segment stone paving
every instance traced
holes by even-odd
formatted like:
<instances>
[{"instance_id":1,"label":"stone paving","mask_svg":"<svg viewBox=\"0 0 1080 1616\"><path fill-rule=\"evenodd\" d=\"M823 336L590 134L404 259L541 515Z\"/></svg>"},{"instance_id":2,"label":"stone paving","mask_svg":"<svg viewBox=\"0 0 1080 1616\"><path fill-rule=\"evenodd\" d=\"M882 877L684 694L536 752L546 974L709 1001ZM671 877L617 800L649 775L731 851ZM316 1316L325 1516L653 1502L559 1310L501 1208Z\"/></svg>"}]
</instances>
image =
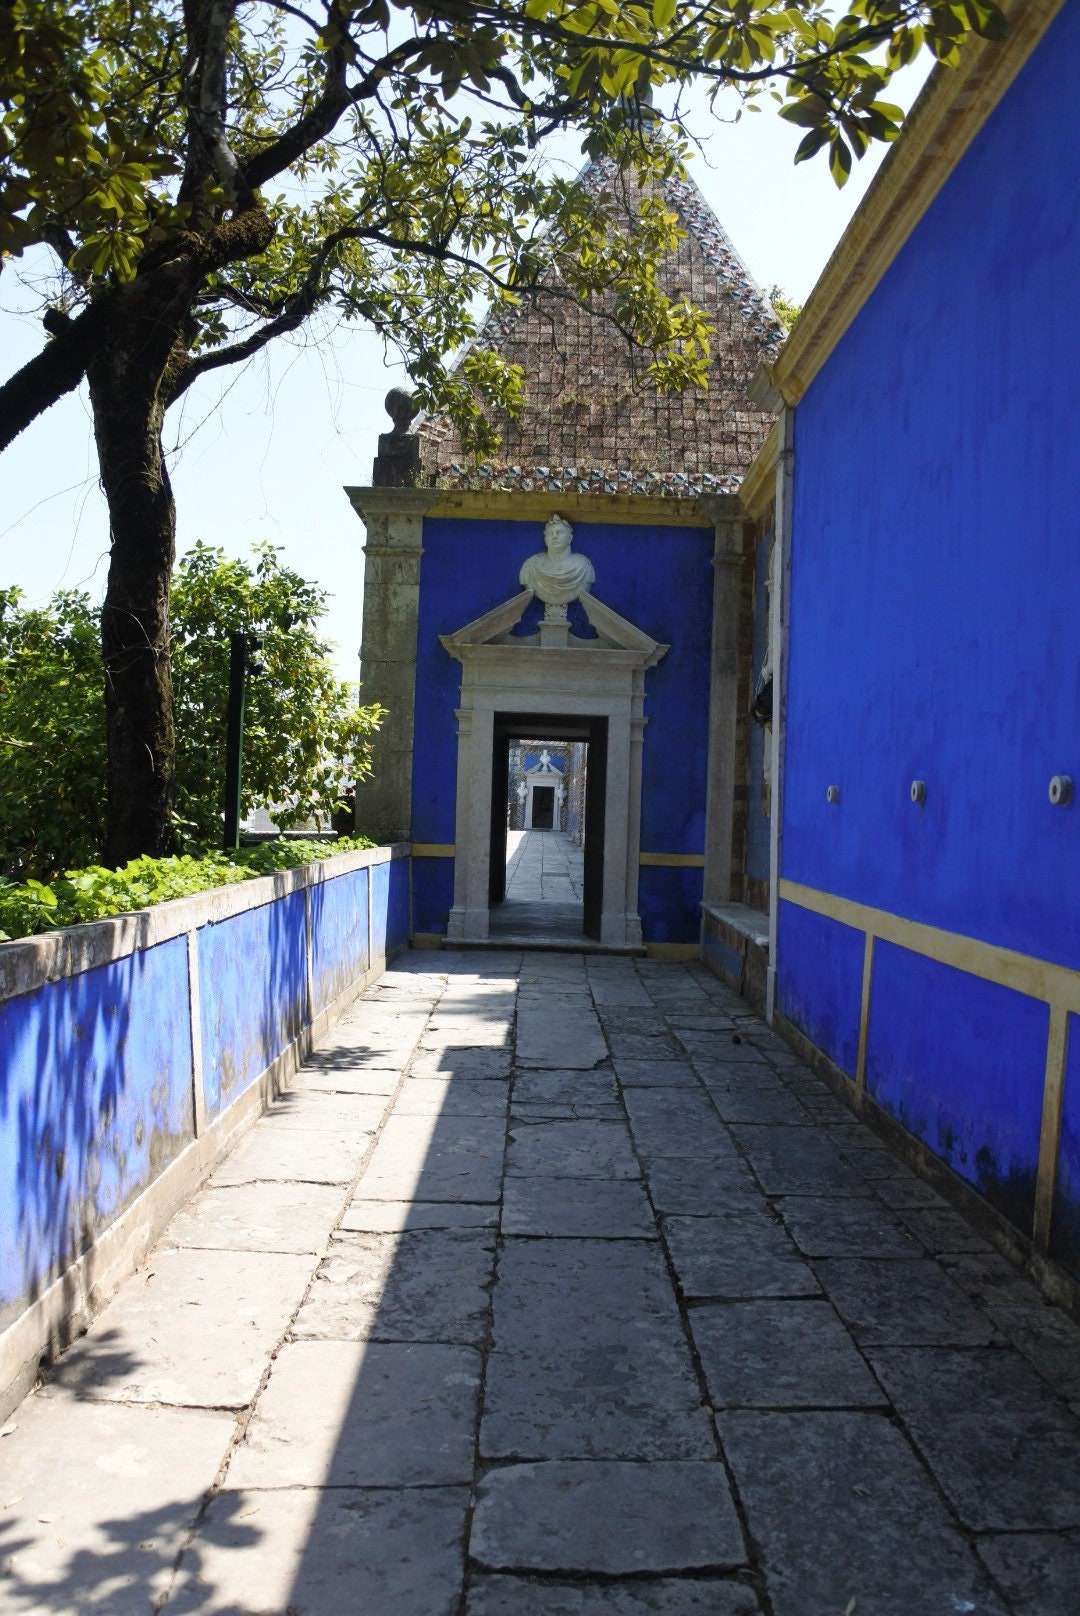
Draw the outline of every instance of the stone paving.
<instances>
[{"instance_id":1,"label":"stone paving","mask_svg":"<svg viewBox=\"0 0 1080 1616\"><path fill-rule=\"evenodd\" d=\"M499 939L561 941L571 947L582 940L584 859L583 852L565 833L554 831L509 831L507 835L507 880L505 900L491 909L491 934Z\"/></svg>"},{"instance_id":2,"label":"stone paving","mask_svg":"<svg viewBox=\"0 0 1080 1616\"><path fill-rule=\"evenodd\" d=\"M980 1239L701 967L572 954L407 955L339 1023L297 1080L176 1220L153 1255L0 1433L0 1611L281 1616L1077 1616L1080 1593L1080 1330Z\"/></svg>"}]
</instances>

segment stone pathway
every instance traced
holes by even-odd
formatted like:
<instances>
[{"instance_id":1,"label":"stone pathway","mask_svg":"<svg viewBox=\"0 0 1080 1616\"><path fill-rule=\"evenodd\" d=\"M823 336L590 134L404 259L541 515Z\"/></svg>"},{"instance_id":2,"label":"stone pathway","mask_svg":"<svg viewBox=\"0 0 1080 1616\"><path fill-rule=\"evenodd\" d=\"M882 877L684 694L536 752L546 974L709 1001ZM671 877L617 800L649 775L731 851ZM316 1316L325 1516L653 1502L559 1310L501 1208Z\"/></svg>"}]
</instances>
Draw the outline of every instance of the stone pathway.
<instances>
[{"instance_id":1,"label":"stone pathway","mask_svg":"<svg viewBox=\"0 0 1080 1616\"><path fill-rule=\"evenodd\" d=\"M553 831L511 831L507 833L507 883L505 900L491 910L491 934L497 938L565 941L569 946L582 937L584 860L582 849L576 846L565 833Z\"/></svg>"},{"instance_id":2,"label":"stone pathway","mask_svg":"<svg viewBox=\"0 0 1080 1616\"><path fill-rule=\"evenodd\" d=\"M256 1616L1076 1616L1080 1599L1080 1331L903 1166L704 968L598 956L428 953L404 958L337 1026L286 1097L252 1131L172 1226L153 1256L0 1433L0 1611Z\"/></svg>"}]
</instances>

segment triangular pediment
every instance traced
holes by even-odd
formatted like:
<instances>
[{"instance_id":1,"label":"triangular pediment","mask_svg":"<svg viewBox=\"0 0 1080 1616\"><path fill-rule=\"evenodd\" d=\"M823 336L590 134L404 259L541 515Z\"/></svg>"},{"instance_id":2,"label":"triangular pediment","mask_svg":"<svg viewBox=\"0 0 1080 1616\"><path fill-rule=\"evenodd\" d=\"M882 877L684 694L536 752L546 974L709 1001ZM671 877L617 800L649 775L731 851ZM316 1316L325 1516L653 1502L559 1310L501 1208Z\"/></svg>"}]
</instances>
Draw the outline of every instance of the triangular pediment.
<instances>
[{"instance_id":1,"label":"triangular pediment","mask_svg":"<svg viewBox=\"0 0 1080 1616\"><path fill-rule=\"evenodd\" d=\"M442 645L452 657L463 662L486 652L522 654L540 650L544 656L570 651L602 655L606 652L631 653L642 667L651 667L665 655L670 646L657 641L586 591L576 597L595 632L595 639L578 636L567 630L561 644L552 644L550 636L543 631L557 625L545 624L534 635L520 636L513 633L534 598L533 590L524 590L452 634L439 636Z\"/></svg>"}]
</instances>

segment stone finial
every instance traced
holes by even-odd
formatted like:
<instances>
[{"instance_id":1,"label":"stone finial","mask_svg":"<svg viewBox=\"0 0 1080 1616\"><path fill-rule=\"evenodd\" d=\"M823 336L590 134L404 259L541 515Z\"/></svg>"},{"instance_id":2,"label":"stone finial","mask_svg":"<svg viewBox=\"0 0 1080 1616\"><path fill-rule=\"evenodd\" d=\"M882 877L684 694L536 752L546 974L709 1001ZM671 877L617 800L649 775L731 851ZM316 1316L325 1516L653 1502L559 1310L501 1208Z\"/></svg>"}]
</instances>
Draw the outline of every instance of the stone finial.
<instances>
[{"instance_id":1,"label":"stone finial","mask_svg":"<svg viewBox=\"0 0 1080 1616\"><path fill-rule=\"evenodd\" d=\"M374 462L372 480L374 486L415 486L419 480L420 466L419 438L408 430L412 422L420 412L420 407L412 393L407 388L393 387L385 397L385 408L393 423L392 432L379 434L378 453Z\"/></svg>"}]
</instances>

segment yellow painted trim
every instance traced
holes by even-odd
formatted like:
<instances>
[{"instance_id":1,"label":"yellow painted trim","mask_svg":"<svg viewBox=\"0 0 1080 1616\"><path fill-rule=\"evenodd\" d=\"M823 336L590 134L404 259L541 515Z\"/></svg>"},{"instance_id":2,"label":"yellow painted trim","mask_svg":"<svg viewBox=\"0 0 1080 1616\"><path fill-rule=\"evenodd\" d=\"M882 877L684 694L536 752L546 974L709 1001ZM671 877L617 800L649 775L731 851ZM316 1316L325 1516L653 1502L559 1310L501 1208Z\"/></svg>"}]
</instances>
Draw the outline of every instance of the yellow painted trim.
<instances>
[{"instance_id":1,"label":"yellow painted trim","mask_svg":"<svg viewBox=\"0 0 1080 1616\"><path fill-rule=\"evenodd\" d=\"M772 382L789 405L798 402L857 315L1060 10L1065 0L1004 0L1009 33L1001 45L968 36L956 68L936 67L913 107L902 134L889 153L817 283L770 373Z\"/></svg>"},{"instance_id":2,"label":"yellow painted trim","mask_svg":"<svg viewBox=\"0 0 1080 1616\"><path fill-rule=\"evenodd\" d=\"M775 498L775 471L779 450L779 423L774 423L766 439L747 472L740 487L739 498L745 512L756 522L762 518Z\"/></svg>"},{"instance_id":3,"label":"yellow painted trim","mask_svg":"<svg viewBox=\"0 0 1080 1616\"><path fill-rule=\"evenodd\" d=\"M703 868L705 863L705 855L649 852L641 852L639 856L639 866L670 867Z\"/></svg>"},{"instance_id":4,"label":"yellow painted trim","mask_svg":"<svg viewBox=\"0 0 1080 1616\"><path fill-rule=\"evenodd\" d=\"M455 844L443 844L411 843L411 852L413 857L434 858L455 858Z\"/></svg>"},{"instance_id":5,"label":"yellow painted trim","mask_svg":"<svg viewBox=\"0 0 1080 1616\"><path fill-rule=\"evenodd\" d=\"M1080 1013L1080 972L1021 953L927 925L783 879L777 884L780 898L928 958L1075 1013Z\"/></svg>"},{"instance_id":6,"label":"yellow painted trim","mask_svg":"<svg viewBox=\"0 0 1080 1616\"><path fill-rule=\"evenodd\" d=\"M413 933L410 939L410 945L416 950L442 950L446 941L441 934L421 933Z\"/></svg>"},{"instance_id":7,"label":"yellow painted trim","mask_svg":"<svg viewBox=\"0 0 1080 1616\"><path fill-rule=\"evenodd\" d=\"M686 944L653 942L648 942L645 946L647 957L671 961L694 960L701 958L700 945L691 943Z\"/></svg>"},{"instance_id":8,"label":"yellow painted trim","mask_svg":"<svg viewBox=\"0 0 1080 1616\"><path fill-rule=\"evenodd\" d=\"M1039 1160L1035 1191L1033 1241L1036 1250L1045 1254L1049 1248L1060 1139L1061 1116L1068 1048L1069 1016L1065 1008L1055 1004L1051 1009L1048 1040L1040 1137Z\"/></svg>"},{"instance_id":9,"label":"yellow painted trim","mask_svg":"<svg viewBox=\"0 0 1080 1616\"><path fill-rule=\"evenodd\" d=\"M725 514L735 519L740 513L739 496L710 494L695 498L661 497L644 495L589 493L572 491L462 490L432 490L437 499L426 514L433 517L502 517L515 520L546 520L555 510L573 520L605 522L615 520L633 525L713 527Z\"/></svg>"},{"instance_id":10,"label":"yellow painted trim","mask_svg":"<svg viewBox=\"0 0 1080 1616\"><path fill-rule=\"evenodd\" d=\"M855 1079L857 1089L865 1091L866 1071L866 1063L873 966L874 934L868 931L865 938L861 996L859 1035Z\"/></svg>"}]
</instances>

